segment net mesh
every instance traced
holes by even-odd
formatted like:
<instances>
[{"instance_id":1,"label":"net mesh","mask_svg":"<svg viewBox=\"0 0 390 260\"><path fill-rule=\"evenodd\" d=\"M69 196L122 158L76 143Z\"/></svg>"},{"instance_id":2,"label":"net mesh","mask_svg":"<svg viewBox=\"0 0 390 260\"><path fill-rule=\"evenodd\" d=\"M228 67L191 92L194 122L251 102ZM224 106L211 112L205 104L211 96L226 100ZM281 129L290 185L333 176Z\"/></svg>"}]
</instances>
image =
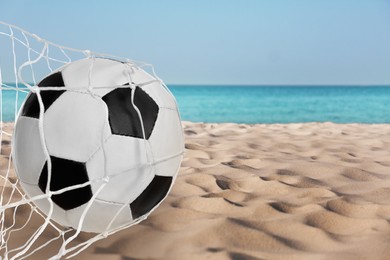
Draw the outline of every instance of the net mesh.
<instances>
[{"instance_id":1,"label":"net mesh","mask_svg":"<svg viewBox=\"0 0 390 260\"><path fill-rule=\"evenodd\" d=\"M105 54L97 53L86 50L79 50L58 45L42 39L36 35L17 27L0 21L0 139L1 143L0 172L0 254L2 259L29 259L33 257L39 259L57 259L63 256L69 258L80 253L93 243L135 223L112 230L109 225L104 233L85 233L81 231L84 217L88 206L81 218L77 229L63 227L50 219L53 209L51 195L57 194L90 184L85 183L60 190L55 192L51 191L46 194L30 198L24 193L16 176L12 161L11 145L13 128L13 123L17 117L20 106L30 91L36 92L41 110L40 123L40 129L42 130L42 124L43 105L40 93L43 89L37 88L37 82L60 67L72 61L84 58L104 57L119 60L128 64L129 68L140 67L147 70L157 81L162 82L156 75L151 65ZM48 216L43 215L34 204L34 200L49 200L51 207ZM50 158L46 148L45 152L48 163L48 168L50 173ZM139 110L132 101L134 107L138 114L141 123L142 117ZM108 179L102 178L101 190ZM50 174L47 180L50 184ZM40 137L43 139L43 130ZM145 139L144 128L142 130ZM48 90L53 88L44 88ZM94 197L89 202L93 201Z\"/></svg>"}]
</instances>

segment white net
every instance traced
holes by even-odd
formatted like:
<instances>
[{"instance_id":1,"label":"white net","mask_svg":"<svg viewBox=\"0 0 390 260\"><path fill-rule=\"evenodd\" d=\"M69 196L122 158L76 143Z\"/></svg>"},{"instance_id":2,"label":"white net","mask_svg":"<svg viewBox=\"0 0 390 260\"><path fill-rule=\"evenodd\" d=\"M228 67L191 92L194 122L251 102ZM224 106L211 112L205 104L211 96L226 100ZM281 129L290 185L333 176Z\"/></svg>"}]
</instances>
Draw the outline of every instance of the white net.
<instances>
[{"instance_id":1,"label":"white net","mask_svg":"<svg viewBox=\"0 0 390 260\"><path fill-rule=\"evenodd\" d=\"M78 59L101 57L119 60L128 65L130 69L140 67L149 69L155 81L162 82L156 75L151 65L105 54L96 53L86 50L79 50L58 45L42 39L37 36L17 27L0 21L0 131L1 150L0 165L0 250L0 259L57 259L63 257L69 258L78 254L96 241L136 223L143 219L138 219L130 224L121 226L113 229L108 225L105 231L98 233L82 233L83 219L89 207L87 206L81 218L77 229L64 227L51 220L53 206L52 195L57 194L89 184L89 182L39 196L30 197L25 194L16 175L13 165L11 147L14 122L17 118L20 106L30 91L37 94L38 99L41 110L40 115L40 127L42 131L42 116L43 106L40 91L44 89L37 88L37 82L62 66ZM46 217L33 203L38 200L47 200L50 204L50 210ZM45 155L48 160L49 175L47 183L50 183L50 157L46 148ZM142 123L142 116L136 105L132 103ZM101 190L108 179L101 178ZM171 155L171 157L181 156L183 153ZM153 158L149 158L149 163L154 163ZM145 139L145 131L142 127L143 136ZM91 200L98 194L100 189ZM49 90L53 88L45 88Z\"/></svg>"}]
</instances>

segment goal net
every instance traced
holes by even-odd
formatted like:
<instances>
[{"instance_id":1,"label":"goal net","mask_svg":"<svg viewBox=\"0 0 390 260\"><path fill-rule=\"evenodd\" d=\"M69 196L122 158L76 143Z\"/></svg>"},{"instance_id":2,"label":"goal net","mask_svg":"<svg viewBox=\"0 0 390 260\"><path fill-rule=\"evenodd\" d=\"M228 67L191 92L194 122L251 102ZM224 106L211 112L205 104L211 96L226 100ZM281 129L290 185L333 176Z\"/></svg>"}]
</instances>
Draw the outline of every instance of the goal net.
<instances>
[{"instance_id":1,"label":"goal net","mask_svg":"<svg viewBox=\"0 0 390 260\"><path fill-rule=\"evenodd\" d=\"M69 258L77 255L93 243L131 225L130 224L114 229L107 228L104 232L96 233L90 233L82 232L82 217L77 229L62 226L51 219L52 210L45 216L35 205L35 200L47 200L52 205L51 195L30 197L25 194L16 175L12 160L11 146L14 123L18 116L19 110L28 93L32 92L41 95L36 84L46 76L64 65L76 60L87 58L101 57L118 60L128 64L132 67L141 67L145 69L159 81L151 65L105 54L95 53L88 50L80 50L57 45L15 26L0 21L0 140L1 144L0 173L0 259L58 259L62 257ZM42 99L38 97L42 109ZM142 117L137 109L141 121ZM50 159L46 152L48 160Z\"/></svg>"}]
</instances>

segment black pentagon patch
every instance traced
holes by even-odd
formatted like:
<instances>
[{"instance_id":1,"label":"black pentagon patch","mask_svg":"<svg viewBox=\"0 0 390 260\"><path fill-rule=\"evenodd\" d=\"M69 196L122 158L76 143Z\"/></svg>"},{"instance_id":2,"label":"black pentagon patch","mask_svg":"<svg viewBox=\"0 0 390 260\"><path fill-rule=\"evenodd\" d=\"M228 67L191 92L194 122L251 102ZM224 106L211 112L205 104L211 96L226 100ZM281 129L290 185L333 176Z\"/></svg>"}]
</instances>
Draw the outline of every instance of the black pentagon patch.
<instances>
[{"instance_id":1,"label":"black pentagon patch","mask_svg":"<svg viewBox=\"0 0 390 260\"><path fill-rule=\"evenodd\" d=\"M109 115L109 121L112 133L118 135L124 135L143 139L141 123L137 112L133 106L131 101L132 89L130 88L117 88L105 95L102 99L107 104ZM142 117L146 140L149 139L155 124L158 115L159 107L151 97L140 88L136 86L134 96L134 103L140 111Z\"/></svg>"},{"instance_id":2,"label":"black pentagon patch","mask_svg":"<svg viewBox=\"0 0 390 260\"><path fill-rule=\"evenodd\" d=\"M63 87L64 85L63 77L61 72L56 72L43 79L42 81L37 84L40 87Z\"/></svg>"},{"instance_id":3,"label":"black pentagon patch","mask_svg":"<svg viewBox=\"0 0 390 260\"><path fill-rule=\"evenodd\" d=\"M167 194L172 183L172 177L160 176L156 175L152 181L147 187L130 205L131 210L133 219L135 219L147 213L163 199Z\"/></svg>"},{"instance_id":4,"label":"black pentagon patch","mask_svg":"<svg viewBox=\"0 0 390 260\"><path fill-rule=\"evenodd\" d=\"M37 96L35 93L30 93L22 109L21 115L26 117L39 118L40 108ZM61 72L57 72L52 74L45 78L37 85L40 87L64 87L64 83ZM66 91L64 90L48 90L46 91L44 90L40 92L45 111L49 108L58 97Z\"/></svg>"},{"instance_id":5,"label":"black pentagon patch","mask_svg":"<svg viewBox=\"0 0 390 260\"><path fill-rule=\"evenodd\" d=\"M52 170L50 186L50 191L57 191L64 188L79 184L82 184L89 181L89 180L85 163L78 162L51 156ZM52 198L53 202L63 209L68 210L78 207L88 202L93 197L91 186L87 184L87 186L80 188L64 192L64 193L53 195ZM46 162L41 172L38 185L41 191L45 193L47 185L48 175L47 162Z\"/></svg>"}]
</instances>

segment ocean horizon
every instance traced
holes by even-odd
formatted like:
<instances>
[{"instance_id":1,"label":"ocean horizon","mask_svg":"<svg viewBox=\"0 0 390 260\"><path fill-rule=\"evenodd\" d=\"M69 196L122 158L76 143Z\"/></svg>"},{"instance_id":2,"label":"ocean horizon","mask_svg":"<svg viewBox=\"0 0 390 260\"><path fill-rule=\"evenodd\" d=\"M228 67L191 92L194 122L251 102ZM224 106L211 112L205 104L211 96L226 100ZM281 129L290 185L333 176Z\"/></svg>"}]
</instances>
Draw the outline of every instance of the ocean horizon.
<instances>
[{"instance_id":1,"label":"ocean horizon","mask_svg":"<svg viewBox=\"0 0 390 260\"><path fill-rule=\"evenodd\" d=\"M297 85L281 86L273 85L269 86L243 85L185 85L169 84L168 87L176 98L182 120L195 122L222 123L226 122L254 124L261 123L293 123L316 122L352 123L390 123L390 86L321 86ZM15 91L3 90L1 103L2 111L2 121L9 122L15 120ZM18 107L22 104L27 94L19 92Z\"/></svg>"}]
</instances>

